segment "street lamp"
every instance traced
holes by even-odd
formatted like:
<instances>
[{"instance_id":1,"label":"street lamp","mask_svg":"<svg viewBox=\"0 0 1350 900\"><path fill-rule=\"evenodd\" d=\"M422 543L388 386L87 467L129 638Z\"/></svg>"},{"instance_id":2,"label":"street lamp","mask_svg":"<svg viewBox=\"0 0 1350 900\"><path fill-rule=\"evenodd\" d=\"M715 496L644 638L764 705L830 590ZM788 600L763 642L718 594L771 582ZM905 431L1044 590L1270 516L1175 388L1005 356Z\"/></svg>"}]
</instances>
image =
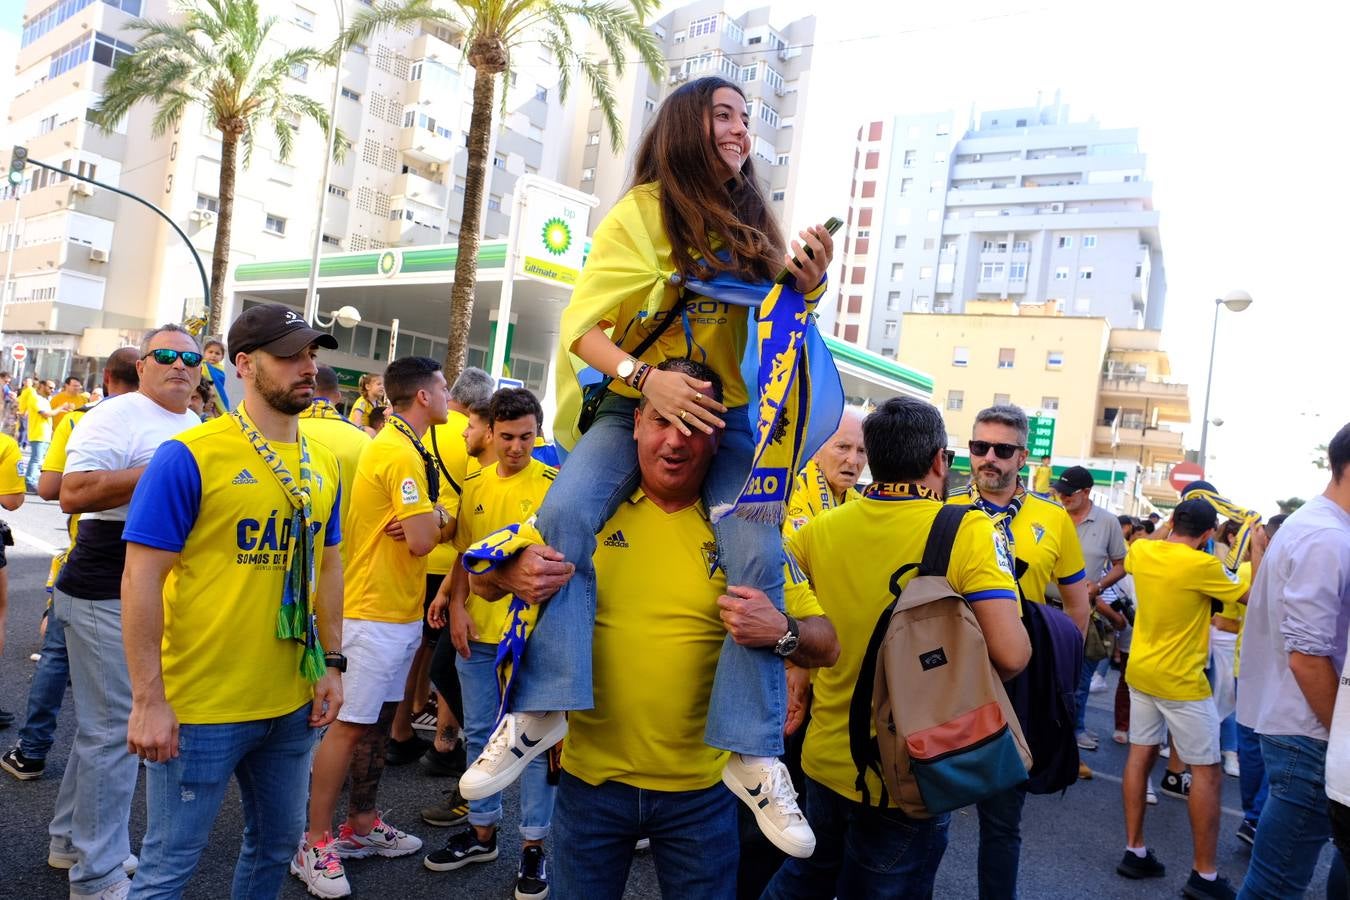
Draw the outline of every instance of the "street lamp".
<instances>
[{"instance_id":1,"label":"street lamp","mask_svg":"<svg viewBox=\"0 0 1350 900\"><path fill-rule=\"evenodd\" d=\"M314 323L318 314L317 280L322 242L323 227L336 124L336 119L342 73L342 56L339 52L334 62L335 72L330 101L328 126L326 130L326 142L323 155L323 161L317 217L314 231L310 269L305 297L304 320ZM334 7L337 15L339 35L345 32L345 19L344 0L334 0Z\"/></svg>"},{"instance_id":2,"label":"street lamp","mask_svg":"<svg viewBox=\"0 0 1350 900\"><path fill-rule=\"evenodd\" d=\"M346 305L329 314L329 318L325 321L316 309L313 319L314 323L324 328L330 328L335 324L344 328L353 328L363 320L360 313L354 306Z\"/></svg>"},{"instance_id":3,"label":"street lamp","mask_svg":"<svg viewBox=\"0 0 1350 900\"><path fill-rule=\"evenodd\" d=\"M1215 299L1215 310L1205 396L1201 441L1199 451L1199 460L1202 470L1207 464L1207 436L1210 423L1209 409L1217 334L1220 307L1226 307L1233 312L1242 312L1252 304L1253 299L1246 291L1234 290L1223 297Z\"/></svg>"}]
</instances>

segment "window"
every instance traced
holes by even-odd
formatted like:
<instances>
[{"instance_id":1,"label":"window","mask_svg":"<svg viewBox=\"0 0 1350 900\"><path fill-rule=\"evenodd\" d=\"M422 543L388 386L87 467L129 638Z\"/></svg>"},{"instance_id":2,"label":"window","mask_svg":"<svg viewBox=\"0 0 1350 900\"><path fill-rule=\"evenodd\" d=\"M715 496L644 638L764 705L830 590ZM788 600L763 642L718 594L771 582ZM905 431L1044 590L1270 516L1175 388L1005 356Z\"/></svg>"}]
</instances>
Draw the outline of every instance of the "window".
<instances>
[{"instance_id":1,"label":"window","mask_svg":"<svg viewBox=\"0 0 1350 900\"><path fill-rule=\"evenodd\" d=\"M921 266L919 272L919 278L922 280L928 280L932 278L934 274L934 270L932 266Z\"/></svg>"},{"instance_id":2,"label":"window","mask_svg":"<svg viewBox=\"0 0 1350 900\"><path fill-rule=\"evenodd\" d=\"M338 198L345 198L349 195L347 189L334 184L329 184L327 187L327 192L331 195Z\"/></svg>"},{"instance_id":3,"label":"window","mask_svg":"<svg viewBox=\"0 0 1350 900\"><path fill-rule=\"evenodd\" d=\"M265 231L277 235L285 235L286 219L278 216L268 214L265 218Z\"/></svg>"},{"instance_id":4,"label":"window","mask_svg":"<svg viewBox=\"0 0 1350 900\"><path fill-rule=\"evenodd\" d=\"M896 291L888 292L886 304L886 311L897 311L899 308L900 292Z\"/></svg>"},{"instance_id":5,"label":"window","mask_svg":"<svg viewBox=\"0 0 1350 900\"><path fill-rule=\"evenodd\" d=\"M783 167L789 165L790 155L786 153L777 154L775 164L778 166Z\"/></svg>"},{"instance_id":6,"label":"window","mask_svg":"<svg viewBox=\"0 0 1350 900\"><path fill-rule=\"evenodd\" d=\"M958 346L953 348L953 354L952 365L958 367L966 367L968 364L969 352L967 347L962 347Z\"/></svg>"},{"instance_id":7,"label":"window","mask_svg":"<svg viewBox=\"0 0 1350 900\"><path fill-rule=\"evenodd\" d=\"M758 66L755 62L742 68L740 74L740 80L743 82L752 82L756 80L758 76Z\"/></svg>"},{"instance_id":8,"label":"window","mask_svg":"<svg viewBox=\"0 0 1350 900\"><path fill-rule=\"evenodd\" d=\"M1075 314L1084 315L1090 312L1092 302L1089 297L1079 296L1074 298L1074 310Z\"/></svg>"},{"instance_id":9,"label":"window","mask_svg":"<svg viewBox=\"0 0 1350 900\"><path fill-rule=\"evenodd\" d=\"M771 195L771 200L776 202L785 200L785 190L774 190Z\"/></svg>"},{"instance_id":10,"label":"window","mask_svg":"<svg viewBox=\"0 0 1350 900\"><path fill-rule=\"evenodd\" d=\"M905 249L907 241L907 236L903 235L897 235L894 240L894 249L900 250L901 249Z\"/></svg>"},{"instance_id":11,"label":"window","mask_svg":"<svg viewBox=\"0 0 1350 900\"><path fill-rule=\"evenodd\" d=\"M135 47L130 44L117 40L103 33L96 33L93 50L93 58L96 63L110 67L114 66L123 58L129 56L135 52Z\"/></svg>"},{"instance_id":12,"label":"window","mask_svg":"<svg viewBox=\"0 0 1350 900\"><path fill-rule=\"evenodd\" d=\"M1082 246L1084 249L1095 248L1097 245L1097 235L1084 235L1082 241Z\"/></svg>"},{"instance_id":13,"label":"window","mask_svg":"<svg viewBox=\"0 0 1350 900\"><path fill-rule=\"evenodd\" d=\"M461 194L465 192L466 188L466 178L457 176L455 179L454 187L454 191Z\"/></svg>"},{"instance_id":14,"label":"window","mask_svg":"<svg viewBox=\"0 0 1350 900\"><path fill-rule=\"evenodd\" d=\"M1044 411L1058 411L1059 407L1059 398L1050 396L1042 396L1041 409Z\"/></svg>"},{"instance_id":15,"label":"window","mask_svg":"<svg viewBox=\"0 0 1350 900\"><path fill-rule=\"evenodd\" d=\"M988 281L997 279L1001 280L1004 276L1005 268L1004 263L987 262L982 264L980 278L981 281Z\"/></svg>"},{"instance_id":16,"label":"window","mask_svg":"<svg viewBox=\"0 0 1350 900\"><path fill-rule=\"evenodd\" d=\"M1009 265L1009 279L1012 281L1026 281L1027 267L1026 263L1020 262L1014 262Z\"/></svg>"},{"instance_id":17,"label":"window","mask_svg":"<svg viewBox=\"0 0 1350 900\"><path fill-rule=\"evenodd\" d=\"M1073 240L1072 236L1060 236L1057 241L1058 248L1063 249L1069 249L1073 247Z\"/></svg>"},{"instance_id":18,"label":"window","mask_svg":"<svg viewBox=\"0 0 1350 900\"><path fill-rule=\"evenodd\" d=\"M1054 276L1055 280L1061 280L1059 281L1067 280L1069 276L1069 271L1067 267L1057 267Z\"/></svg>"},{"instance_id":19,"label":"window","mask_svg":"<svg viewBox=\"0 0 1350 900\"><path fill-rule=\"evenodd\" d=\"M290 73L291 77L299 81L303 82L307 81L309 68L307 64L302 62L296 62L290 68Z\"/></svg>"},{"instance_id":20,"label":"window","mask_svg":"<svg viewBox=\"0 0 1350 900\"><path fill-rule=\"evenodd\" d=\"M500 169L506 169L507 158L504 154L498 153L494 155L493 164L494 167Z\"/></svg>"},{"instance_id":21,"label":"window","mask_svg":"<svg viewBox=\"0 0 1350 900\"><path fill-rule=\"evenodd\" d=\"M1005 393L994 393L992 402L994 406L1002 405L1007 405L1011 403L1010 395Z\"/></svg>"},{"instance_id":22,"label":"window","mask_svg":"<svg viewBox=\"0 0 1350 900\"><path fill-rule=\"evenodd\" d=\"M41 120L39 124L39 133L40 135L49 133L55 129L57 116L53 114Z\"/></svg>"},{"instance_id":23,"label":"window","mask_svg":"<svg viewBox=\"0 0 1350 900\"><path fill-rule=\"evenodd\" d=\"M928 295L920 295L914 300L913 307L913 311L926 313L930 311L931 307L931 297Z\"/></svg>"},{"instance_id":24,"label":"window","mask_svg":"<svg viewBox=\"0 0 1350 900\"><path fill-rule=\"evenodd\" d=\"M963 409L964 403L964 392L960 390L948 390L946 408L950 411L959 411Z\"/></svg>"},{"instance_id":25,"label":"window","mask_svg":"<svg viewBox=\"0 0 1350 900\"><path fill-rule=\"evenodd\" d=\"M1142 276L1142 263L1136 263L1134 277L1138 278Z\"/></svg>"},{"instance_id":26,"label":"window","mask_svg":"<svg viewBox=\"0 0 1350 900\"><path fill-rule=\"evenodd\" d=\"M864 267L854 266L851 271L851 279L850 283L855 284L861 284L865 282L866 278L866 270Z\"/></svg>"},{"instance_id":27,"label":"window","mask_svg":"<svg viewBox=\"0 0 1350 900\"><path fill-rule=\"evenodd\" d=\"M931 180L930 179L929 193L937 193L942 191L945 187L945 179L936 178Z\"/></svg>"},{"instance_id":28,"label":"window","mask_svg":"<svg viewBox=\"0 0 1350 900\"><path fill-rule=\"evenodd\" d=\"M758 105L758 117L772 127L776 128L779 126L780 118L778 111L767 103L760 99Z\"/></svg>"},{"instance_id":29,"label":"window","mask_svg":"<svg viewBox=\"0 0 1350 900\"><path fill-rule=\"evenodd\" d=\"M1091 280L1093 276L1093 266L1085 266L1080 268L1079 275L1080 280Z\"/></svg>"},{"instance_id":30,"label":"window","mask_svg":"<svg viewBox=\"0 0 1350 900\"><path fill-rule=\"evenodd\" d=\"M883 327L883 338L894 338L898 331L898 322L895 320L886 320Z\"/></svg>"},{"instance_id":31,"label":"window","mask_svg":"<svg viewBox=\"0 0 1350 900\"><path fill-rule=\"evenodd\" d=\"M201 210L205 210L214 213L219 213L219 202L218 198L198 193L196 200L196 209Z\"/></svg>"},{"instance_id":32,"label":"window","mask_svg":"<svg viewBox=\"0 0 1350 900\"><path fill-rule=\"evenodd\" d=\"M598 132L589 132L587 139L587 146L595 146L600 144L600 133Z\"/></svg>"},{"instance_id":33,"label":"window","mask_svg":"<svg viewBox=\"0 0 1350 900\"><path fill-rule=\"evenodd\" d=\"M1011 348L1001 348L999 351L997 368L1002 369L1011 369L1014 367L1015 353L1015 349Z\"/></svg>"},{"instance_id":34,"label":"window","mask_svg":"<svg viewBox=\"0 0 1350 900\"><path fill-rule=\"evenodd\" d=\"M361 94L345 86L341 88L341 96L349 100L360 102L361 98Z\"/></svg>"},{"instance_id":35,"label":"window","mask_svg":"<svg viewBox=\"0 0 1350 900\"><path fill-rule=\"evenodd\" d=\"M934 248L936 243L936 239L932 238L925 238L923 242L923 249L926 251L930 251Z\"/></svg>"},{"instance_id":36,"label":"window","mask_svg":"<svg viewBox=\"0 0 1350 900\"><path fill-rule=\"evenodd\" d=\"M341 248L341 241L339 237L325 233L322 236L322 242L323 244L336 247Z\"/></svg>"},{"instance_id":37,"label":"window","mask_svg":"<svg viewBox=\"0 0 1350 900\"><path fill-rule=\"evenodd\" d=\"M688 36L691 38L716 32L718 16L714 15L699 18L692 21L688 29Z\"/></svg>"},{"instance_id":38,"label":"window","mask_svg":"<svg viewBox=\"0 0 1350 900\"><path fill-rule=\"evenodd\" d=\"M489 197L487 206L490 211L494 211L501 212L501 197L496 195L490 195Z\"/></svg>"},{"instance_id":39,"label":"window","mask_svg":"<svg viewBox=\"0 0 1350 900\"><path fill-rule=\"evenodd\" d=\"M862 184L862 188L860 196L863 198L870 198L875 196L876 190L876 181L866 181Z\"/></svg>"},{"instance_id":40,"label":"window","mask_svg":"<svg viewBox=\"0 0 1350 900\"><path fill-rule=\"evenodd\" d=\"M1057 369L1062 368L1064 360L1064 355L1062 351L1048 351L1046 361L1046 369Z\"/></svg>"},{"instance_id":41,"label":"window","mask_svg":"<svg viewBox=\"0 0 1350 900\"><path fill-rule=\"evenodd\" d=\"M956 241L952 240L947 240L942 243L941 251L944 253L954 253L956 250Z\"/></svg>"},{"instance_id":42,"label":"window","mask_svg":"<svg viewBox=\"0 0 1350 900\"><path fill-rule=\"evenodd\" d=\"M903 178L901 182L900 191L901 196L912 192L913 184L913 178Z\"/></svg>"},{"instance_id":43,"label":"window","mask_svg":"<svg viewBox=\"0 0 1350 900\"><path fill-rule=\"evenodd\" d=\"M293 9L291 20L294 24L303 29L313 32L315 24L315 13L308 9L296 5Z\"/></svg>"},{"instance_id":44,"label":"window","mask_svg":"<svg viewBox=\"0 0 1350 900\"><path fill-rule=\"evenodd\" d=\"M904 276L904 263L893 263L891 269L891 280L902 280Z\"/></svg>"},{"instance_id":45,"label":"window","mask_svg":"<svg viewBox=\"0 0 1350 900\"><path fill-rule=\"evenodd\" d=\"M548 89L545 87L537 85L535 89L534 96L535 99L541 101L548 101Z\"/></svg>"},{"instance_id":46,"label":"window","mask_svg":"<svg viewBox=\"0 0 1350 900\"><path fill-rule=\"evenodd\" d=\"M903 168L912 168L916 161L917 151L913 150L907 150L904 155L903 162Z\"/></svg>"},{"instance_id":47,"label":"window","mask_svg":"<svg viewBox=\"0 0 1350 900\"><path fill-rule=\"evenodd\" d=\"M1014 252L1029 252L1029 242L1025 240L1018 240L1014 242L1013 247Z\"/></svg>"},{"instance_id":48,"label":"window","mask_svg":"<svg viewBox=\"0 0 1350 900\"><path fill-rule=\"evenodd\" d=\"M656 101L649 97L644 99L644 113L653 113L656 108Z\"/></svg>"},{"instance_id":49,"label":"window","mask_svg":"<svg viewBox=\"0 0 1350 900\"><path fill-rule=\"evenodd\" d=\"M424 60L417 60L411 63L407 80L411 82L421 81L422 76Z\"/></svg>"}]
</instances>

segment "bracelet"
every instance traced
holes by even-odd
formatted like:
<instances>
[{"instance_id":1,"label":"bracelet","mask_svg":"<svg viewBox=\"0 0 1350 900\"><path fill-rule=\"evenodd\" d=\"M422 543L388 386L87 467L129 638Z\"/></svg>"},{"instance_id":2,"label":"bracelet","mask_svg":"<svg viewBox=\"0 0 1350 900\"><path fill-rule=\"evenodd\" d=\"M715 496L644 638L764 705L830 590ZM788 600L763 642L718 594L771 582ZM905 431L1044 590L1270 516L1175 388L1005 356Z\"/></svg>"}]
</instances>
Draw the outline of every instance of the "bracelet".
<instances>
[{"instance_id":1,"label":"bracelet","mask_svg":"<svg viewBox=\"0 0 1350 900\"><path fill-rule=\"evenodd\" d=\"M652 369L651 365L644 363L639 363L639 366L633 377L631 385L633 387L641 393L646 380Z\"/></svg>"}]
</instances>

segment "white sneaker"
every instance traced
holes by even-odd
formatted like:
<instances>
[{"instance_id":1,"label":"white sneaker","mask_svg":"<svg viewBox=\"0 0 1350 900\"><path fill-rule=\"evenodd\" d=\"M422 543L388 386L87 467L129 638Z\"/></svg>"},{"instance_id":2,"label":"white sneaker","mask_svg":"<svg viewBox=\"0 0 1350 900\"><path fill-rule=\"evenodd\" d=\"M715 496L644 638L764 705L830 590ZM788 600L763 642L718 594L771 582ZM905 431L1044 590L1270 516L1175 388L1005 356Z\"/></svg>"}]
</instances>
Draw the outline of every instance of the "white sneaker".
<instances>
[{"instance_id":1,"label":"white sneaker","mask_svg":"<svg viewBox=\"0 0 1350 900\"><path fill-rule=\"evenodd\" d=\"M461 795L468 800L484 799L500 792L516 780L535 757L551 748L564 738L567 732L566 713L554 711L542 714L520 713L507 713L491 735L483 751L461 777L458 786Z\"/></svg>"},{"instance_id":2,"label":"white sneaker","mask_svg":"<svg viewBox=\"0 0 1350 900\"><path fill-rule=\"evenodd\" d=\"M1170 744L1164 742L1160 747L1159 754L1160 758L1166 759L1170 758Z\"/></svg>"},{"instance_id":3,"label":"white sneaker","mask_svg":"<svg viewBox=\"0 0 1350 900\"><path fill-rule=\"evenodd\" d=\"M651 843L649 838L644 837L637 840L635 844L635 851L642 852L650 850Z\"/></svg>"},{"instance_id":4,"label":"white sneaker","mask_svg":"<svg viewBox=\"0 0 1350 900\"><path fill-rule=\"evenodd\" d=\"M1224 751L1221 753L1223 770L1226 775L1233 777L1240 777L1240 768L1237 751Z\"/></svg>"},{"instance_id":5,"label":"white sneaker","mask_svg":"<svg viewBox=\"0 0 1350 900\"><path fill-rule=\"evenodd\" d=\"M107 887L95 894L77 894L72 891L69 896L73 900L124 900L128 898L131 886L131 881L125 878L120 881Z\"/></svg>"},{"instance_id":6,"label":"white sneaker","mask_svg":"<svg viewBox=\"0 0 1350 900\"><path fill-rule=\"evenodd\" d=\"M1159 801L1150 779L1146 786L1146 805L1157 805Z\"/></svg>"},{"instance_id":7,"label":"white sneaker","mask_svg":"<svg viewBox=\"0 0 1350 900\"><path fill-rule=\"evenodd\" d=\"M1108 686L1106 679L1098 674L1094 673L1091 678L1090 685L1090 693L1098 693L1106 691Z\"/></svg>"},{"instance_id":8,"label":"white sneaker","mask_svg":"<svg viewBox=\"0 0 1350 900\"><path fill-rule=\"evenodd\" d=\"M397 858L417 852L424 845L419 838L407 834L386 822L377 815L371 831L366 835L357 834L346 822L341 825L336 839L331 845L339 857L358 859L376 855L388 858Z\"/></svg>"},{"instance_id":9,"label":"white sneaker","mask_svg":"<svg viewBox=\"0 0 1350 900\"><path fill-rule=\"evenodd\" d=\"M754 814L761 830L768 839L783 852L793 857L804 858L811 856L815 848L815 836L797 804L797 795L786 767L780 760L773 760L771 765L748 765L740 753L731 753L722 775L722 781L735 796L747 805Z\"/></svg>"},{"instance_id":10,"label":"white sneaker","mask_svg":"<svg viewBox=\"0 0 1350 900\"><path fill-rule=\"evenodd\" d=\"M328 835L328 840L320 846L311 846L302 841L297 852L290 861L290 872L303 882L311 895L323 898L334 898L350 896L351 888L335 846L336 842Z\"/></svg>"},{"instance_id":11,"label":"white sneaker","mask_svg":"<svg viewBox=\"0 0 1350 900\"><path fill-rule=\"evenodd\" d=\"M64 850L53 847L49 849L47 863L50 867L63 870L70 870L78 859L75 849ZM136 873L139 861L136 855L132 854L127 857L123 864L123 870L130 877Z\"/></svg>"}]
</instances>

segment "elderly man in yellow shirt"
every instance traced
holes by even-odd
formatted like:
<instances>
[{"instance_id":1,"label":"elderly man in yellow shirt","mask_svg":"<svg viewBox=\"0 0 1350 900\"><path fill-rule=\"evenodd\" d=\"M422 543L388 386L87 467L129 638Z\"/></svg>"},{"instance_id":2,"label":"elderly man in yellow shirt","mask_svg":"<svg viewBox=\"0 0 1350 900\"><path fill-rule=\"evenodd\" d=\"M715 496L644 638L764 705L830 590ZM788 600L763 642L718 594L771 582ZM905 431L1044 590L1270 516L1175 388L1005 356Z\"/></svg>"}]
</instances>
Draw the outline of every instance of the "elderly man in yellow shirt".
<instances>
[{"instance_id":1,"label":"elderly man in yellow shirt","mask_svg":"<svg viewBox=\"0 0 1350 900\"><path fill-rule=\"evenodd\" d=\"M784 537L789 536L820 514L859 497L856 485L867 463L862 424L865 414L861 407L845 407L837 429L797 476L790 496L784 524Z\"/></svg>"}]
</instances>

